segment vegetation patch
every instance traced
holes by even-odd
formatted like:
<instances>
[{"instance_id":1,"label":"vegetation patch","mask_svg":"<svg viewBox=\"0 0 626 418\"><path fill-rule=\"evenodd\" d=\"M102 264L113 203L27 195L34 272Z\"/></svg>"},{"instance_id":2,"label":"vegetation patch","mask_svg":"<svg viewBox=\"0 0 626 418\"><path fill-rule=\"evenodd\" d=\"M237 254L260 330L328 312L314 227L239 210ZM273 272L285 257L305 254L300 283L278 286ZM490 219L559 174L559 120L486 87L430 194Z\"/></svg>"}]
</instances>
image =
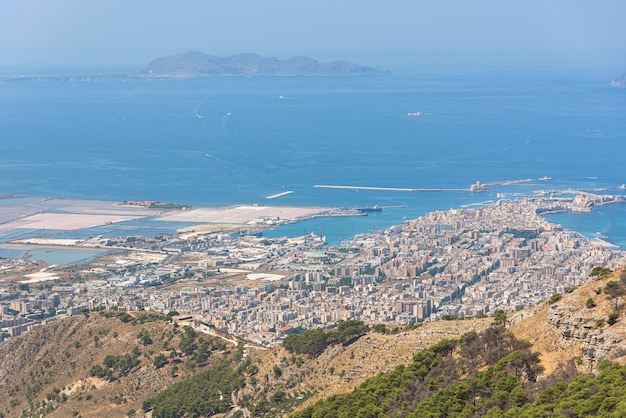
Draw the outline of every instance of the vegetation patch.
<instances>
[{"instance_id":1,"label":"vegetation patch","mask_svg":"<svg viewBox=\"0 0 626 418\"><path fill-rule=\"evenodd\" d=\"M121 355L107 355L103 361L102 365L94 365L90 371L90 376L107 379L109 381L113 381L127 374L140 363L139 357L140 353L136 346L132 353Z\"/></svg>"},{"instance_id":2,"label":"vegetation patch","mask_svg":"<svg viewBox=\"0 0 626 418\"><path fill-rule=\"evenodd\" d=\"M231 365L232 359L225 358L208 369L198 373L187 380L173 385L159 395L144 402L143 407L144 412L153 409L152 417L157 418L210 416L228 411L232 404L232 393L243 386L244 382L241 371Z\"/></svg>"},{"instance_id":3,"label":"vegetation patch","mask_svg":"<svg viewBox=\"0 0 626 418\"><path fill-rule=\"evenodd\" d=\"M445 340L415 355L409 366L399 366L391 373L382 373L368 380L351 393L332 396L295 414L296 418L325 417L371 417L384 416L405 417L482 416L493 408L501 408L505 410L517 405L523 405L529 397L528 390L533 386L540 371L538 356L528 350L528 344L516 339L502 327L495 325L482 333L470 332L459 341Z\"/></svg>"},{"instance_id":4,"label":"vegetation patch","mask_svg":"<svg viewBox=\"0 0 626 418\"><path fill-rule=\"evenodd\" d=\"M319 356L328 346L336 344L348 345L354 342L370 329L362 321L352 320L346 321L339 321L335 330L326 331L320 328L313 330L307 330L300 334L291 335L285 338L283 345L287 350L293 353L305 354L312 358Z\"/></svg>"}]
</instances>

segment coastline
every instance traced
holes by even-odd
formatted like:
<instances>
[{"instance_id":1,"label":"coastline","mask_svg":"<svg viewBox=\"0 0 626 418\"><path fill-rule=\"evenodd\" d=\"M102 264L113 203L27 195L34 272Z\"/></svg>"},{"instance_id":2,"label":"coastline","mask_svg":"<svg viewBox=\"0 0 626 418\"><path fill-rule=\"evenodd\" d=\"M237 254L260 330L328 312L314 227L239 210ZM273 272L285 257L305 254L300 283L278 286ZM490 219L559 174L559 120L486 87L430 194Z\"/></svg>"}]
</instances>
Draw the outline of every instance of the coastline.
<instances>
[{"instance_id":1,"label":"coastline","mask_svg":"<svg viewBox=\"0 0 626 418\"><path fill-rule=\"evenodd\" d=\"M161 222L182 226L174 229L174 234L183 240L210 233L237 233L243 231L248 234L253 230L259 232L284 230L284 226L293 225L283 236L291 237L308 235L300 228L307 222L327 216L323 231L327 233L345 220L330 220L336 218L356 218L347 224L357 225L357 229L339 241L352 240L359 232L359 219L368 214L361 212L344 212L339 208L298 206L260 205L201 206L193 207L179 205L157 206L130 205L126 202L29 196L4 196L5 203L15 198L15 205L8 205L0 222L0 249L22 249L27 252L43 247L61 250L131 250L133 246L105 244L107 231L115 236L141 236L146 230L127 228L127 222L143 220L157 224ZM556 207L540 206L536 214L550 224L561 227L559 223L548 220L543 216L564 213L588 213L577 210L577 206L567 207L569 203L559 200ZM591 236L575 229L567 228L586 238L594 245L610 249L622 249L620 245L613 243L606 237ZM323 228L316 221L312 231L317 232ZM465 210L475 205L461 205L456 209ZM602 206L612 203L624 203L619 200L603 202ZM57 237L59 230L63 232L64 238ZM535 202L538 198L520 198ZM137 251L150 251L138 247ZM400 225L406 218L393 225ZM282 236L274 233L267 236ZM58 213L59 209L68 213ZM27 203L22 202L27 197Z\"/></svg>"}]
</instances>

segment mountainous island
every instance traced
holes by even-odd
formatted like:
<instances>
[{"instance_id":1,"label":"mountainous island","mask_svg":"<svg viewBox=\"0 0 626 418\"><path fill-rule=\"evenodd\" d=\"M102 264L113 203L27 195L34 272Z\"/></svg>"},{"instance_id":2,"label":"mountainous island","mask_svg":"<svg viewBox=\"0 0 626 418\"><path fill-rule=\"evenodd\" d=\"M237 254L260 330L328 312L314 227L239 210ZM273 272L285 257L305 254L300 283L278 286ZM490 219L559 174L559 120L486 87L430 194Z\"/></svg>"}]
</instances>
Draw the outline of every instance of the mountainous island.
<instances>
[{"instance_id":1,"label":"mountainous island","mask_svg":"<svg viewBox=\"0 0 626 418\"><path fill-rule=\"evenodd\" d=\"M184 53L154 59L148 66L148 72L150 76L178 77L182 78L214 76L374 76L389 75L389 72L344 61L336 61L328 63L322 63L310 58L300 56L282 60L272 57L263 57L253 53L245 53L224 57L220 57L209 55L196 51L189 51Z\"/></svg>"},{"instance_id":2,"label":"mountainous island","mask_svg":"<svg viewBox=\"0 0 626 418\"><path fill-rule=\"evenodd\" d=\"M320 62L315 59L299 56L283 60L273 57L265 57L252 53L241 53L226 57L220 57L206 54L196 51L189 51L180 54L156 58L149 63L146 70L132 73L104 74L78 74L54 76L23 76L1 79L0 82L26 81L80 82L118 81L140 80L183 79L204 77L231 76L249 77L256 76L281 76L357 77L366 76L378 76L391 75L390 72L345 61L335 61L327 63Z\"/></svg>"}]
</instances>

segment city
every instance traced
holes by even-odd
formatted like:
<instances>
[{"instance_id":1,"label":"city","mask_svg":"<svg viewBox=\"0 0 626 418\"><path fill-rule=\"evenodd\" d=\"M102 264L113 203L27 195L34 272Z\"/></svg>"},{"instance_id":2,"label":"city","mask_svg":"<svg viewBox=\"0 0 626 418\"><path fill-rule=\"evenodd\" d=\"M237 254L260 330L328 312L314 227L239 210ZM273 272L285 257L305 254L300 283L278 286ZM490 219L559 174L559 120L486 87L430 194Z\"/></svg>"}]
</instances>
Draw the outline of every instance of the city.
<instances>
[{"instance_id":1,"label":"city","mask_svg":"<svg viewBox=\"0 0 626 418\"><path fill-rule=\"evenodd\" d=\"M435 320L492 315L496 310L515 311L533 305L588 281L593 266L601 266L613 269L625 264L626 253L598 238L593 240L548 222L538 214L562 211L588 211L595 205L624 202L624 196L579 194L574 197L541 196L499 201L493 205L434 212L382 231L360 234L340 246L325 246L322 237L314 234L296 238L264 238L261 229L282 219L276 216L256 218L252 230L249 221L243 230L240 218L237 224L206 224L188 227L176 234L152 237L130 236L112 238L90 237L79 244L112 248L119 250L84 263L53 266L25 258L1 260L0 297L2 339L14 337L65 315L79 315L91 309L173 311L193 319L198 326L208 326L263 346L278 346L285 336L302 329L331 328L340 320L357 319L371 325L383 323L393 327ZM60 245L58 239L24 238L11 243ZM175 208L176 213L166 212L166 217L189 217L192 210ZM311 211L302 210L295 216L311 216ZM255 208L257 215L265 209Z\"/></svg>"}]
</instances>

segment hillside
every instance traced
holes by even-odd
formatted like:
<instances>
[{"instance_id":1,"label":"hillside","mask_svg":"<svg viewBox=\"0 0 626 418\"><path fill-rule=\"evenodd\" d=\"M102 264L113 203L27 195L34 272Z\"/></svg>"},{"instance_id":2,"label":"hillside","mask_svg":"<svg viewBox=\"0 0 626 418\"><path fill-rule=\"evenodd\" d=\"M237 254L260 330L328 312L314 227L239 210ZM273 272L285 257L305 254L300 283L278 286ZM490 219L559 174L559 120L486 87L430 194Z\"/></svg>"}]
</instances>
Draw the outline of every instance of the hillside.
<instances>
[{"instance_id":1,"label":"hillside","mask_svg":"<svg viewBox=\"0 0 626 418\"><path fill-rule=\"evenodd\" d=\"M184 328L166 322L165 316L142 312L129 314L120 312L118 316L106 317L97 312L58 320L17 338L10 339L0 344L0 413L7 417L44 413L52 417L67 417L79 412L81 417L114 417L127 416L128 410L140 410L144 400L160 392L175 382L189 378L201 365L199 360L180 351L185 337ZM215 353L203 360L208 366L225 355L226 345L218 341L208 347ZM195 341L196 346L202 341L199 336Z\"/></svg>"},{"instance_id":2,"label":"hillside","mask_svg":"<svg viewBox=\"0 0 626 418\"><path fill-rule=\"evenodd\" d=\"M181 382L217 363L237 350L229 342L196 332L195 347L188 355L183 354L184 326L176 326L163 316L141 312L118 313L109 318L97 312L58 320L41 328L0 344L0 413L7 417L24 415L31 416L33 410L44 411L51 417L65 417L79 411L81 417L125 417L130 410L141 416L143 403L176 382ZM307 404L332 394L351 390L379 372L392 370L396 365L408 363L414 353L442 339L458 338L469 329L485 329L491 320L484 319L463 322L447 321L427 324L414 330L392 334L369 333L348 346L332 346L315 359L292 354L281 348L270 350L247 348L246 354L249 370L245 374L246 384L237 395L236 403L252 410L261 400L284 391L293 400L284 407L303 403ZM106 357L131 355L137 348L139 363L120 376L116 371L112 380L89 375L95 365L104 367ZM209 359L204 365L196 359L203 341L211 341ZM153 363L159 354L164 354L168 363L158 369ZM153 342L144 346L143 337L146 333ZM235 361L235 367L243 364L240 359ZM281 371L278 376L275 367Z\"/></svg>"},{"instance_id":3,"label":"hillside","mask_svg":"<svg viewBox=\"0 0 626 418\"><path fill-rule=\"evenodd\" d=\"M156 58L148 64L148 73L152 76L168 76L181 78L215 76L371 76L388 75L388 72L344 61L336 61L328 63L322 63L308 57L294 57L283 61L273 57L264 57L251 53L245 53L224 57L220 57L209 55L196 51L189 51L176 55Z\"/></svg>"},{"instance_id":4,"label":"hillside","mask_svg":"<svg viewBox=\"0 0 626 418\"><path fill-rule=\"evenodd\" d=\"M407 364L368 380L353 391L330 397L295 414L296 418L369 416L428 417L469 417L488 416L492 417L605 416L622 417L626 412L626 386L623 381L626 370L623 344L626 328L620 318L624 310L623 296L626 292L626 269L610 274L602 270L599 278L564 295L556 294L547 302L536 308L515 313L504 323L513 323L507 327L496 324L482 332L469 332L460 339L444 341L417 354Z\"/></svg>"},{"instance_id":5,"label":"hillside","mask_svg":"<svg viewBox=\"0 0 626 418\"><path fill-rule=\"evenodd\" d=\"M562 295L556 294L547 302L536 307L518 313L511 317L510 331L517 337L530 342L533 350L539 352L542 364L548 373L563 366L568 362L574 360L581 371L596 371L599 364L605 359L614 360L624 364L626 360L626 352L623 348L623 343L626 337L626 323L623 319L626 299L624 297L626 278L626 267L614 273L600 277ZM616 314L615 323L611 324L610 316Z\"/></svg>"},{"instance_id":6,"label":"hillside","mask_svg":"<svg viewBox=\"0 0 626 418\"><path fill-rule=\"evenodd\" d=\"M329 416L350 416L351 397L375 389L379 394L374 402L404 416L420 416L418 412L440 397L446 397L468 385L481 391L483 400L461 405L469 416L479 416L494 406L504 409L515 407L534 408L533 399L556 382L569 382L577 375L588 373L618 373L601 361L608 359L623 364L626 359L622 344L626 331L623 319L626 272L622 270L600 278L533 308L508 314L508 327L493 326L494 318L443 321L427 323L412 329L377 329L342 344L331 345L317 356L289 352L284 347L268 350L251 345L235 344L200 326L194 329L162 315L145 312L92 312L51 322L43 327L0 344L0 413L7 417L43 415L54 417L182 416L183 411L196 416L225 413L233 408L232 416L282 416L301 410L304 417L314 409L349 412ZM506 383L508 395L501 399L492 387ZM519 399L510 398L516 392Z\"/></svg>"}]
</instances>

